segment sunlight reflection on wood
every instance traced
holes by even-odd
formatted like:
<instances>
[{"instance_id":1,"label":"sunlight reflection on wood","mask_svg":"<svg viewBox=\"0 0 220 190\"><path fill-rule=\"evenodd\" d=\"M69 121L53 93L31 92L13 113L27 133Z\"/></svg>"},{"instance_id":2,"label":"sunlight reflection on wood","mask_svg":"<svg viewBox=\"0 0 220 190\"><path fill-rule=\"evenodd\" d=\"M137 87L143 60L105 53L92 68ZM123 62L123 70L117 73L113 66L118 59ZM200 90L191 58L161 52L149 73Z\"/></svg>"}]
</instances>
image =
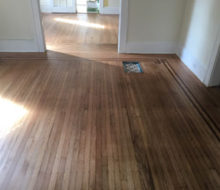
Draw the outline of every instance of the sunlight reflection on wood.
<instances>
[{"instance_id":1,"label":"sunlight reflection on wood","mask_svg":"<svg viewBox=\"0 0 220 190\"><path fill-rule=\"evenodd\" d=\"M58 22L60 22L70 24L78 25L92 28L101 29L105 29L105 26L100 24L87 22L88 21L79 20L75 20L63 18L55 18L54 20Z\"/></svg>"},{"instance_id":2,"label":"sunlight reflection on wood","mask_svg":"<svg viewBox=\"0 0 220 190\"><path fill-rule=\"evenodd\" d=\"M2 138L4 137L16 128L19 127L19 122L28 112L24 107L15 103L14 102L7 99L3 98L0 96L0 134L0 138Z\"/></svg>"}]
</instances>

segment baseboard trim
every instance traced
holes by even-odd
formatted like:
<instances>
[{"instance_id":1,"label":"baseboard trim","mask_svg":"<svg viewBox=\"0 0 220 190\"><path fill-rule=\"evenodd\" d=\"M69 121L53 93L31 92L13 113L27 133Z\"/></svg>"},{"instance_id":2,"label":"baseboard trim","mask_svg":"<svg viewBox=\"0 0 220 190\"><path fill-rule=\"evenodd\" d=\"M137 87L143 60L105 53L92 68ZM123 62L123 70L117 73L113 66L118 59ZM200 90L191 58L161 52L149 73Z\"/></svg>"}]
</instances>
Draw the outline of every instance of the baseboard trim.
<instances>
[{"instance_id":1,"label":"baseboard trim","mask_svg":"<svg viewBox=\"0 0 220 190\"><path fill-rule=\"evenodd\" d=\"M36 42L33 40L0 40L0 52L39 52L39 49Z\"/></svg>"},{"instance_id":2,"label":"baseboard trim","mask_svg":"<svg viewBox=\"0 0 220 190\"><path fill-rule=\"evenodd\" d=\"M74 8L65 8L53 7L52 9L52 13L76 13L76 9Z\"/></svg>"},{"instance_id":3,"label":"baseboard trim","mask_svg":"<svg viewBox=\"0 0 220 190\"><path fill-rule=\"evenodd\" d=\"M144 54L172 54L176 53L176 43L170 42L149 42L145 43L137 42L128 42L127 44L126 42L125 49L119 52L122 53L127 53Z\"/></svg>"},{"instance_id":4,"label":"baseboard trim","mask_svg":"<svg viewBox=\"0 0 220 190\"><path fill-rule=\"evenodd\" d=\"M207 86L209 85L207 83L206 85L205 79L207 72L207 68L203 66L203 64L195 57L190 53L190 51L185 48L180 48L182 47L178 48L177 54L183 63L197 76L197 78Z\"/></svg>"},{"instance_id":5,"label":"baseboard trim","mask_svg":"<svg viewBox=\"0 0 220 190\"><path fill-rule=\"evenodd\" d=\"M104 7L100 9L100 13L103 14L119 14L120 10L119 12L119 7Z\"/></svg>"}]
</instances>

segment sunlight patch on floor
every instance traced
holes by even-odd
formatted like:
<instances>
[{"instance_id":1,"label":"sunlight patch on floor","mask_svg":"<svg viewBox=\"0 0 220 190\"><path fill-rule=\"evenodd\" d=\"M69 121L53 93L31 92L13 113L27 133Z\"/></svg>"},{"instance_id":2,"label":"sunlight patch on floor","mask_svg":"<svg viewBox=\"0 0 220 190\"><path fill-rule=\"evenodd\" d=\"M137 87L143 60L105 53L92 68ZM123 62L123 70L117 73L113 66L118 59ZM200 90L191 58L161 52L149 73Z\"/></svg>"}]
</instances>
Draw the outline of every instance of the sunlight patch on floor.
<instances>
[{"instance_id":1,"label":"sunlight patch on floor","mask_svg":"<svg viewBox=\"0 0 220 190\"><path fill-rule=\"evenodd\" d=\"M28 112L23 106L19 105L14 102L4 98L3 99L0 95L0 138L2 138L14 130L19 127L19 122Z\"/></svg>"},{"instance_id":2,"label":"sunlight patch on floor","mask_svg":"<svg viewBox=\"0 0 220 190\"><path fill-rule=\"evenodd\" d=\"M87 22L87 21L80 20L76 20L61 18L55 18L54 20L58 22L70 24L84 26L84 27L88 27L98 29L105 29L105 26L100 24Z\"/></svg>"}]
</instances>

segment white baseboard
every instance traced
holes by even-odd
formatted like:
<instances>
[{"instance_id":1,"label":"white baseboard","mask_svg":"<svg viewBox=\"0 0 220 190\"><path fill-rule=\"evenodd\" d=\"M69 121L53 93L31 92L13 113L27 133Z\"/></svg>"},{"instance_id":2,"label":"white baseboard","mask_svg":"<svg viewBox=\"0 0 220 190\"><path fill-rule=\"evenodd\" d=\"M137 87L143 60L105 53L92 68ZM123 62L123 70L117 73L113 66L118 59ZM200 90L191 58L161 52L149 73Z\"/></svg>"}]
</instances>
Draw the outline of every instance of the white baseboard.
<instances>
[{"instance_id":1,"label":"white baseboard","mask_svg":"<svg viewBox=\"0 0 220 190\"><path fill-rule=\"evenodd\" d=\"M65 8L59 7L53 7L52 9L52 13L76 13L76 8L74 7L67 8L63 7Z\"/></svg>"},{"instance_id":2,"label":"white baseboard","mask_svg":"<svg viewBox=\"0 0 220 190\"><path fill-rule=\"evenodd\" d=\"M183 63L197 76L197 78L207 86L209 85L207 83L206 85L205 79L207 72L207 68L203 66L205 65L203 64L190 53L190 51L185 48L180 48L182 47L178 48L177 54Z\"/></svg>"},{"instance_id":3,"label":"white baseboard","mask_svg":"<svg viewBox=\"0 0 220 190\"><path fill-rule=\"evenodd\" d=\"M124 50L120 50L120 53L127 53L144 54L172 54L176 53L176 43L168 42L143 42L145 43L139 42L128 42L127 44L126 42L125 48Z\"/></svg>"},{"instance_id":4,"label":"white baseboard","mask_svg":"<svg viewBox=\"0 0 220 190\"><path fill-rule=\"evenodd\" d=\"M120 10L119 12L119 7L104 7L100 9L100 13L103 14L119 14Z\"/></svg>"},{"instance_id":5,"label":"white baseboard","mask_svg":"<svg viewBox=\"0 0 220 190\"><path fill-rule=\"evenodd\" d=\"M36 42L33 40L0 40L0 52L39 52L39 47L38 47Z\"/></svg>"}]
</instances>

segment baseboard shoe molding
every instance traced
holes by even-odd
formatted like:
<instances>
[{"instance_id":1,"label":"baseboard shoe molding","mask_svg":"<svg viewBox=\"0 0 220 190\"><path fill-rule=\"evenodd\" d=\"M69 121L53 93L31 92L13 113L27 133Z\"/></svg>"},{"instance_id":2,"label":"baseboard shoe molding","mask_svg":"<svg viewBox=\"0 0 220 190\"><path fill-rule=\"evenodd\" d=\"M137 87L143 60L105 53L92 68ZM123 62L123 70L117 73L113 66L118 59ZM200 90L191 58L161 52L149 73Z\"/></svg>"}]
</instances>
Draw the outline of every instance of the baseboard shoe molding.
<instances>
[{"instance_id":1,"label":"baseboard shoe molding","mask_svg":"<svg viewBox=\"0 0 220 190\"><path fill-rule=\"evenodd\" d=\"M172 54L176 53L176 43L168 42L144 42L146 43L138 42L127 42L126 45L125 49L120 51L120 53L127 53L144 54Z\"/></svg>"},{"instance_id":2,"label":"baseboard shoe molding","mask_svg":"<svg viewBox=\"0 0 220 190\"><path fill-rule=\"evenodd\" d=\"M39 49L36 42L33 40L0 40L0 52L39 52Z\"/></svg>"},{"instance_id":3,"label":"baseboard shoe molding","mask_svg":"<svg viewBox=\"0 0 220 190\"><path fill-rule=\"evenodd\" d=\"M119 12L119 7L103 7L102 9L101 7L100 13L103 14L119 14L120 10Z\"/></svg>"},{"instance_id":4,"label":"baseboard shoe molding","mask_svg":"<svg viewBox=\"0 0 220 190\"><path fill-rule=\"evenodd\" d=\"M209 85L207 83L206 85L205 79L207 72L207 68L203 66L203 64L199 62L199 60L194 57L190 52L190 51L185 48L179 47L177 53L178 56L185 65L196 75L199 80L207 86Z\"/></svg>"}]
</instances>

